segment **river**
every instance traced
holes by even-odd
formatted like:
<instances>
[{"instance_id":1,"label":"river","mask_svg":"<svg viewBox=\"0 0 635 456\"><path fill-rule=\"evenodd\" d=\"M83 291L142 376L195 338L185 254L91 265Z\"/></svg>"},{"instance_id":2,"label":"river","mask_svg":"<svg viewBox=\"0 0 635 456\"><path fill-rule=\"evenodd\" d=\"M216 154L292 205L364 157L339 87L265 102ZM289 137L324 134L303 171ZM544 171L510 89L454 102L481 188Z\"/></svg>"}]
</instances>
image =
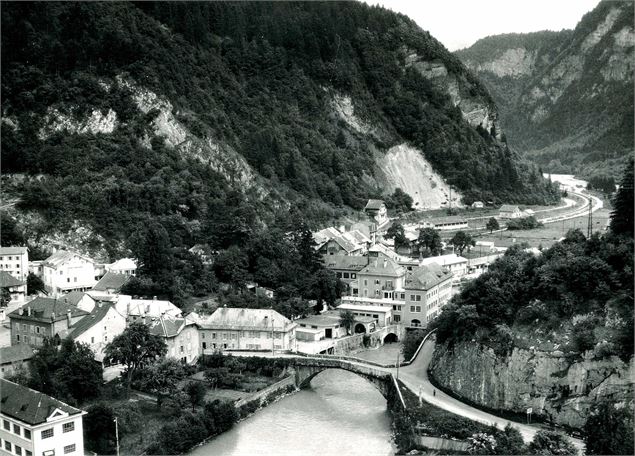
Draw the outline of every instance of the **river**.
<instances>
[{"instance_id":1,"label":"river","mask_svg":"<svg viewBox=\"0 0 635 456\"><path fill-rule=\"evenodd\" d=\"M306 456L345 455L384 456L394 454L395 448L391 440L390 419L385 399L371 383L352 373L339 370L328 370L317 375L311 382L311 388L302 390L260 410L228 431L190 452L196 456L243 456L292 456L301 455Z\"/></svg>"}]
</instances>

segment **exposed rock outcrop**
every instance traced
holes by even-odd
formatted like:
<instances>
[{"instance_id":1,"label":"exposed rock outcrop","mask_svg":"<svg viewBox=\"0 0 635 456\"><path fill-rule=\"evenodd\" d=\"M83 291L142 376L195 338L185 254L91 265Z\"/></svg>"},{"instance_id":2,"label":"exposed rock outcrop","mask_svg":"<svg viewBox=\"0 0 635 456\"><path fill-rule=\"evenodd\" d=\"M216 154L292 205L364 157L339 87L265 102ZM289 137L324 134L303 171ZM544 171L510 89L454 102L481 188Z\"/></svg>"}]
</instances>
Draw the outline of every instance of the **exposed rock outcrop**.
<instances>
[{"instance_id":1,"label":"exposed rock outcrop","mask_svg":"<svg viewBox=\"0 0 635 456\"><path fill-rule=\"evenodd\" d=\"M437 346L430 368L434 376L441 385L453 391L458 395L473 402L490 408L524 413L530 406L535 414L540 414L558 424L579 428L583 426L594 403L605 401L633 406L635 365L633 359L628 364L615 357L599 360L593 359L590 351L583 360L568 358L560 351L548 352L515 348L507 358L496 357L493 350L473 343L460 343L451 351L444 345Z\"/></svg>"},{"instance_id":2,"label":"exposed rock outcrop","mask_svg":"<svg viewBox=\"0 0 635 456\"><path fill-rule=\"evenodd\" d=\"M95 134L102 133L107 134L112 133L118 124L116 112L109 108L106 114L98 110L93 110L90 115L82 119L77 119L71 115L65 114L54 108L49 108L44 120L44 125L40 130L38 135L39 139L44 140L52 134L56 132L63 131L76 134Z\"/></svg>"}]
</instances>

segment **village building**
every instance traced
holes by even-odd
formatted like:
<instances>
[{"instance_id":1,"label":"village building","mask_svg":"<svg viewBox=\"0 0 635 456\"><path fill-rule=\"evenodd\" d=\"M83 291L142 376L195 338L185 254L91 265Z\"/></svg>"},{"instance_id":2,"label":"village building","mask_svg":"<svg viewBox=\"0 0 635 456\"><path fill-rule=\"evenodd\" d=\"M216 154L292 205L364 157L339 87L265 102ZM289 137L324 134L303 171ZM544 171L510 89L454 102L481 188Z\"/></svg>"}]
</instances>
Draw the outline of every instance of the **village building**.
<instances>
[{"instance_id":1,"label":"village building","mask_svg":"<svg viewBox=\"0 0 635 456\"><path fill-rule=\"evenodd\" d=\"M105 271L117 274L120 274L128 276L135 276L136 274L137 266L136 261L130 258L122 258L110 264L105 265Z\"/></svg>"},{"instance_id":2,"label":"village building","mask_svg":"<svg viewBox=\"0 0 635 456\"><path fill-rule=\"evenodd\" d=\"M87 413L40 392L0 378L0 419L2 423L0 430L0 446L5 454L20 456L51 456L60 455L84 456L83 429L83 416Z\"/></svg>"},{"instance_id":3,"label":"village building","mask_svg":"<svg viewBox=\"0 0 635 456\"><path fill-rule=\"evenodd\" d=\"M321 314L308 316L294 321L297 325L296 330L296 338L299 344L305 342L315 342L327 339L338 339L347 335L347 329L340 323L340 312L327 311Z\"/></svg>"},{"instance_id":4,"label":"village building","mask_svg":"<svg viewBox=\"0 0 635 456\"><path fill-rule=\"evenodd\" d=\"M499 217L502 219L511 219L522 218L523 214L519 207L515 205L502 205L499 211Z\"/></svg>"},{"instance_id":5,"label":"village building","mask_svg":"<svg viewBox=\"0 0 635 456\"><path fill-rule=\"evenodd\" d=\"M436 264L441 266L450 272L452 272L455 278L460 278L467 274L469 260L454 253L443 255L430 257L419 260L419 266L426 266Z\"/></svg>"},{"instance_id":6,"label":"village building","mask_svg":"<svg viewBox=\"0 0 635 456\"><path fill-rule=\"evenodd\" d=\"M150 333L162 337L167 346L167 350L166 357L173 358L187 364L192 364L196 362L201 352L201 347L199 344L199 335L198 324L192 319L180 317L174 317L166 314L156 318L146 319L145 323L149 325Z\"/></svg>"},{"instance_id":7,"label":"village building","mask_svg":"<svg viewBox=\"0 0 635 456\"><path fill-rule=\"evenodd\" d=\"M474 201L471 206L472 208L479 209L484 208L484 203L481 201Z\"/></svg>"},{"instance_id":8,"label":"village building","mask_svg":"<svg viewBox=\"0 0 635 456\"><path fill-rule=\"evenodd\" d=\"M406 270L391 258L384 255L374 257L369 257L369 262L357 275L358 278L356 283L351 283L351 296L375 298L394 299L395 294L403 289L403 280Z\"/></svg>"},{"instance_id":9,"label":"village building","mask_svg":"<svg viewBox=\"0 0 635 456\"><path fill-rule=\"evenodd\" d=\"M116 295L116 310L125 317L128 323L140 322L145 316L150 322L152 318L158 318L164 315L171 317L178 318L182 316L182 310L168 300L160 300L155 297L152 299L137 299L127 295Z\"/></svg>"},{"instance_id":10,"label":"village building","mask_svg":"<svg viewBox=\"0 0 635 456\"><path fill-rule=\"evenodd\" d=\"M468 229L469 227L467 219L462 216L447 216L445 217L440 217L431 219L424 221L419 224L419 228L432 228L437 230L446 231Z\"/></svg>"},{"instance_id":11,"label":"village building","mask_svg":"<svg viewBox=\"0 0 635 456\"><path fill-rule=\"evenodd\" d=\"M30 360L33 356L34 352L31 346L23 344L1 347L0 348L0 378L6 378L11 376L21 370L28 373L29 364Z\"/></svg>"},{"instance_id":12,"label":"village building","mask_svg":"<svg viewBox=\"0 0 635 456\"><path fill-rule=\"evenodd\" d=\"M203 352L208 354L218 350L290 350L295 348L295 332L297 324L272 309L254 309L221 307L207 317L199 317L191 314L187 317L192 318L199 326L201 348Z\"/></svg>"},{"instance_id":13,"label":"village building","mask_svg":"<svg viewBox=\"0 0 635 456\"><path fill-rule=\"evenodd\" d=\"M408 274L405 280L405 295L406 297L403 310L400 314L400 320L408 327L426 327L429 322L438 315L443 307L449 300L452 294L452 278L453 274L435 263L429 265L421 266Z\"/></svg>"},{"instance_id":14,"label":"village building","mask_svg":"<svg viewBox=\"0 0 635 456\"><path fill-rule=\"evenodd\" d=\"M364 209L364 213L365 213L377 222L378 228L380 227L389 221L387 212L387 208L383 200L373 199L369 199Z\"/></svg>"},{"instance_id":15,"label":"village building","mask_svg":"<svg viewBox=\"0 0 635 456\"><path fill-rule=\"evenodd\" d=\"M336 273L337 278L348 285L357 278L357 274L366 266L368 265L368 257L358 256L332 255L334 256L324 256L324 266L328 269Z\"/></svg>"},{"instance_id":16,"label":"village building","mask_svg":"<svg viewBox=\"0 0 635 456\"><path fill-rule=\"evenodd\" d=\"M316 244L316 249L323 255L362 255L366 253L371 242L369 238L360 231L356 230L347 232L342 232L332 227L330 227L319 231L312 234Z\"/></svg>"},{"instance_id":17,"label":"village building","mask_svg":"<svg viewBox=\"0 0 635 456\"><path fill-rule=\"evenodd\" d=\"M337 308L341 311L350 311L355 317L354 333L362 333L373 332L379 327L387 326L393 323L392 318L392 307L388 306L384 306L368 305L362 302L342 301Z\"/></svg>"},{"instance_id":18,"label":"village building","mask_svg":"<svg viewBox=\"0 0 635 456\"><path fill-rule=\"evenodd\" d=\"M32 261L28 261L28 272L33 274L39 277L42 277L43 273L43 266L44 260L36 260Z\"/></svg>"},{"instance_id":19,"label":"village building","mask_svg":"<svg viewBox=\"0 0 635 456\"><path fill-rule=\"evenodd\" d=\"M28 247L0 247L0 270L8 273L18 280L25 282L29 272Z\"/></svg>"},{"instance_id":20,"label":"village building","mask_svg":"<svg viewBox=\"0 0 635 456\"><path fill-rule=\"evenodd\" d=\"M96 270L95 263L92 259L74 252L59 250L45 260L43 264L43 271L42 278L47 292L51 295L55 296L73 291L85 291L91 289L97 282L99 272Z\"/></svg>"},{"instance_id":21,"label":"village building","mask_svg":"<svg viewBox=\"0 0 635 456\"><path fill-rule=\"evenodd\" d=\"M104 350L107 344L111 342L114 338L124 332L126 325L126 320L116 309L114 304L97 301L90 313L72 325L60 334L61 339L70 338L75 341L87 344L93 352L96 361L103 363L105 356Z\"/></svg>"},{"instance_id":22,"label":"village building","mask_svg":"<svg viewBox=\"0 0 635 456\"><path fill-rule=\"evenodd\" d=\"M36 347L42 345L45 338L49 338L57 342L61 341L61 334L66 334L68 329L90 313L73 305L64 299L38 297L9 314L12 345L25 344Z\"/></svg>"},{"instance_id":23,"label":"village building","mask_svg":"<svg viewBox=\"0 0 635 456\"><path fill-rule=\"evenodd\" d=\"M5 289L9 292L10 298L10 302L20 302L24 301L27 293L26 286L26 282L18 279L16 277L5 271L0 271L0 288Z\"/></svg>"}]
</instances>

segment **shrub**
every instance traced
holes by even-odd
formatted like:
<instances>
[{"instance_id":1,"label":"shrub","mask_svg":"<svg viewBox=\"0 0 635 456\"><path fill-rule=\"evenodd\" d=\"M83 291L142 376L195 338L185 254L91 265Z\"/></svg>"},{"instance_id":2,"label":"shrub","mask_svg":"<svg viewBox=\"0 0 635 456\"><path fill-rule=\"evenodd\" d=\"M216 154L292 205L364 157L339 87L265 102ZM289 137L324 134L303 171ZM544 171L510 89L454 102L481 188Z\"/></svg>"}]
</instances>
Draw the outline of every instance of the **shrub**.
<instances>
[{"instance_id":1,"label":"shrub","mask_svg":"<svg viewBox=\"0 0 635 456\"><path fill-rule=\"evenodd\" d=\"M577 455L577 451L565 435L555 431L539 430L534 437L534 438L527 448L528 454L543 455Z\"/></svg>"},{"instance_id":2,"label":"shrub","mask_svg":"<svg viewBox=\"0 0 635 456\"><path fill-rule=\"evenodd\" d=\"M118 418L119 432L123 434L134 433L141 429L143 422L143 417L141 411L137 403L124 403L114 408L114 415Z\"/></svg>"},{"instance_id":3,"label":"shrub","mask_svg":"<svg viewBox=\"0 0 635 456\"><path fill-rule=\"evenodd\" d=\"M243 419L255 412L260 406L260 400L252 400L240 406L238 410L238 413L241 419Z\"/></svg>"},{"instance_id":4,"label":"shrub","mask_svg":"<svg viewBox=\"0 0 635 456\"><path fill-rule=\"evenodd\" d=\"M176 417L180 416L183 411L187 409L190 404L190 400L188 395L182 391L178 391L172 395L164 400L162 406L161 410L163 415L169 417Z\"/></svg>"}]
</instances>

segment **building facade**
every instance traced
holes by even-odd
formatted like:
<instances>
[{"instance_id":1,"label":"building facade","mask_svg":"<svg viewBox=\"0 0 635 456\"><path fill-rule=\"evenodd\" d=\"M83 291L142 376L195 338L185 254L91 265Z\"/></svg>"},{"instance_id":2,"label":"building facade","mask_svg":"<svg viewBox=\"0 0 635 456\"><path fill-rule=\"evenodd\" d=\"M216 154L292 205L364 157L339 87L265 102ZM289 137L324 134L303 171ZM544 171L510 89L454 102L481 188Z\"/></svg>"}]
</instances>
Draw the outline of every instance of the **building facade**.
<instances>
[{"instance_id":1,"label":"building facade","mask_svg":"<svg viewBox=\"0 0 635 456\"><path fill-rule=\"evenodd\" d=\"M29 272L29 268L28 251L27 247L0 247L0 270L7 272L17 279L25 282Z\"/></svg>"},{"instance_id":2,"label":"building facade","mask_svg":"<svg viewBox=\"0 0 635 456\"><path fill-rule=\"evenodd\" d=\"M199 342L199 332L197 322L186 318L172 317L167 314L145 323L149 324L151 333L162 337L167 346L167 350L166 357L174 358L179 360L184 363L191 364L197 360L201 353L201 348Z\"/></svg>"},{"instance_id":3,"label":"building facade","mask_svg":"<svg viewBox=\"0 0 635 456\"><path fill-rule=\"evenodd\" d=\"M378 227L380 227L389 221L387 212L387 208L383 200L369 199L365 207L364 211L368 216L374 219L377 223Z\"/></svg>"},{"instance_id":4,"label":"building facade","mask_svg":"<svg viewBox=\"0 0 635 456\"><path fill-rule=\"evenodd\" d=\"M437 264L432 264L425 266L421 266L409 273L405 280L405 301L400 316L400 321L407 327L426 327L429 322L437 316L445 305L449 300L452 294L452 273Z\"/></svg>"},{"instance_id":5,"label":"building facade","mask_svg":"<svg viewBox=\"0 0 635 456\"><path fill-rule=\"evenodd\" d=\"M292 350L295 346L295 330L298 325L272 309L261 309L229 308L223 307L218 309L210 316L203 318L191 314L187 316L193 318L198 323L201 348L204 353L212 353L219 350Z\"/></svg>"},{"instance_id":6,"label":"building facade","mask_svg":"<svg viewBox=\"0 0 635 456\"><path fill-rule=\"evenodd\" d=\"M91 259L82 255L72 252L61 250L55 253L45 260L42 266L42 279L45 285L46 290L51 295L56 296L73 291L86 291L92 288L98 281L99 273L96 269L95 262Z\"/></svg>"},{"instance_id":7,"label":"building facade","mask_svg":"<svg viewBox=\"0 0 635 456\"><path fill-rule=\"evenodd\" d=\"M11 302L24 301L26 297L26 285L25 281L20 280L12 275L5 271L0 271L0 288L6 289L9 293L11 298Z\"/></svg>"},{"instance_id":8,"label":"building facade","mask_svg":"<svg viewBox=\"0 0 635 456\"><path fill-rule=\"evenodd\" d=\"M0 427L0 444L3 453L18 456L53 456L60 455L84 456L83 429L83 416L86 412L70 406L49 396L39 392L0 378L0 419L2 423Z\"/></svg>"},{"instance_id":9,"label":"building facade","mask_svg":"<svg viewBox=\"0 0 635 456\"><path fill-rule=\"evenodd\" d=\"M403 290L403 280L406 270L395 261L387 256L381 255L375 257L369 257L369 262L357 275L357 293L354 287L351 291L351 295L366 298L392 299Z\"/></svg>"}]
</instances>

